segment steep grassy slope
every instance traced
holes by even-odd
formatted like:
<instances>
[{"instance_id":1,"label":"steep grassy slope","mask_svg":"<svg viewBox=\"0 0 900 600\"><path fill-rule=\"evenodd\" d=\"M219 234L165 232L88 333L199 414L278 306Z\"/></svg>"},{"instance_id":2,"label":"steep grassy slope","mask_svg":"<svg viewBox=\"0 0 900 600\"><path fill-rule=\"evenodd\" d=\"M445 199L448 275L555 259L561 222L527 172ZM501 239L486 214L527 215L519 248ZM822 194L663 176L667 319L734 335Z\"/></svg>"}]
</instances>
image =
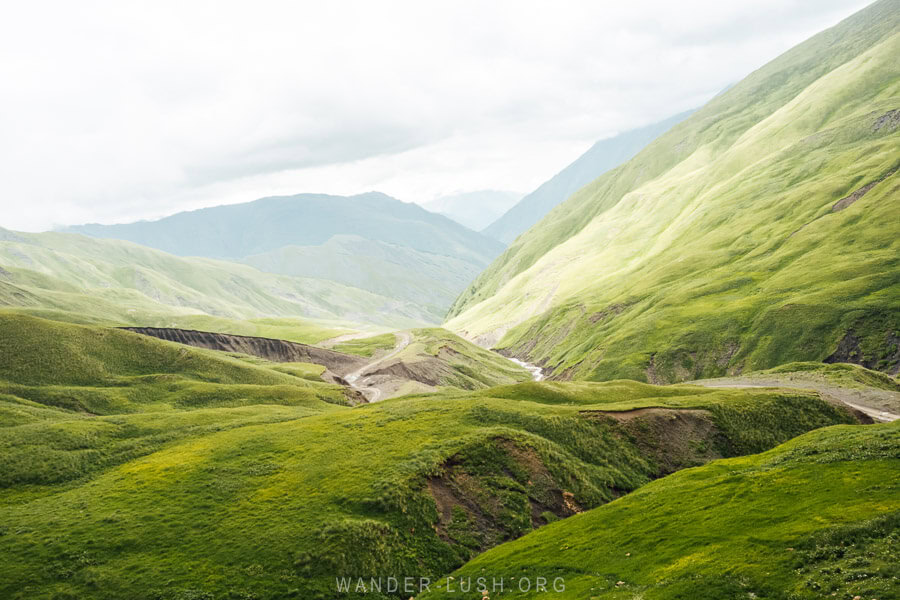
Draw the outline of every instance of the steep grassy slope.
<instances>
[{"instance_id":1,"label":"steep grassy slope","mask_svg":"<svg viewBox=\"0 0 900 600\"><path fill-rule=\"evenodd\" d=\"M627 161L653 140L687 117L691 112L685 112L648 126L626 132L598 142L559 173L520 200L518 203L484 229L483 233L508 245L575 192L604 173Z\"/></svg>"},{"instance_id":2,"label":"steep grassy slope","mask_svg":"<svg viewBox=\"0 0 900 600\"><path fill-rule=\"evenodd\" d=\"M60 233L29 234L0 230L0 305L21 307L33 311L59 311L69 313L85 322L123 323L141 325L192 326L204 322L217 324L225 329L247 328L235 320L295 318L289 322L257 321L257 326L264 328L269 324L289 333L324 339L340 333L338 326L306 324L306 332L299 317L364 322L403 327L431 322L433 318L425 308L325 280L275 275L261 272L249 266L210 259L182 258L127 242L94 239L80 235Z\"/></svg>"},{"instance_id":3,"label":"steep grassy slope","mask_svg":"<svg viewBox=\"0 0 900 600\"><path fill-rule=\"evenodd\" d=\"M550 367L558 377L609 379L623 377L657 382L674 381L770 367L793 360L850 361L895 373L900 366L900 263L898 126L900 121L900 2L883 0L795 48L754 73L656 140L629 162L586 186L516 241L458 300L446 327Z\"/></svg>"},{"instance_id":4,"label":"steep grassy slope","mask_svg":"<svg viewBox=\"0 0 900 600\"><path fill-rule=\"evenodd\" d=\"M714 390L686 386L667 388L629 382L526 384L472 393L449 393L391 400L353 409L326 404L294 405L286 401L251 407L243 405L94 416L4 395L0 401L28 416L3 421L0 430L0 511L0 594L5 598L124 598L334 598L335 576L387 574L436 576L458 566L474 554L564 515L603 504L665 473L714 458L763 450L814 427L852 421L849 414L806 392L767 390ZM101 380L114 372L117 385L133 385L151 366L132 363L128 352L85 351L83 361ZM0 368L1 377L56 385L54 369L29 375L15 362ZM208 357L148 339L141 341L157 351ZM133 340L139 336L106 331L112 341ZM63 375L66 382L80 381L79 369ZM94 329L59 325L93 336ZM167 374L165 359L152 368ZM158 402L171 402L163 389Z\"/></svg>"},{"instance_id":5,"label":"steep grassy slope","mask_svg":"<svg viewBox=\"0 0 900 600\"><path fill-rule=\"evenodd\" d=\"M375 192L351 197L311 194L266 198L248 203L215 207L176 214L156 221L107 226L91 225L72 227L67 230L98 237L127 240L181 256L197 256L246 262L261 270L278 274L322 279L341 283L385 296L395 302L416 305L430 323L440 322L452 302L471 280L501 252L503 245L492 239L470 230L446 217L432 213L415 204L406 203Z\"/></svg>"},{"instance_id":6,"label":"steep grassy slope","mask_svg":"<svg viewBox=\"0 0 900 600\"><path fill-rule=\"evenodd\" d=\"M490 597L517 598L675 599L776 598L894 598L900 595L900 467L900 423L891 425L830 427L804 435L764 454L718 461L666 477L612 503L549 526L481 555L456 573L448 589L446 580L421 599L466 597L458 591L465 586L477 591L477 578L485 576L488 589L493 591L493 578L505 580L504 592ZM538 577L543 578L550 593L538 593ZM566 591L553 595L553 582Z\"/></svg>"}]
</instances>

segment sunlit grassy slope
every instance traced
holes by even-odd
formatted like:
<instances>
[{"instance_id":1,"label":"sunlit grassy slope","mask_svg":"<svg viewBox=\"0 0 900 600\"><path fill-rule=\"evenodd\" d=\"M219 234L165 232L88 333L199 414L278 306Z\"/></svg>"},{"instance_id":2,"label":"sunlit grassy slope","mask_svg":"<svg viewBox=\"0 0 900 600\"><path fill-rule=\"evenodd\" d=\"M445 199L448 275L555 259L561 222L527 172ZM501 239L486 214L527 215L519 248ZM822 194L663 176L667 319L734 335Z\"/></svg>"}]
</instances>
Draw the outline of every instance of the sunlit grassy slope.
<instances>
[{"instance_id":1,"label":"sunlit grassy slope","mask_svg":"<svg viewBox=\"0 0 900 600\"><path fill-rule=\"evenodd\" d=\"M431 319L424 308L330 281L264 273L246 265L203 258L183 258L127 242L93 239L82 235L63 233L30 234L0 230L0 306L16 307L39 315L83 322L171 326L256 335L270 335L307 342L316 341L342 333L341 322L359 321L397 327L427 324Z\"/></svg>"},{"instance_id":2,"label":"sunlit grassy slope","mask_svg":"<svg viewBox=\"0 0 900 600\"><path fill-rule=\"evenodd\" d=\"M599 506L667 472L710 459L764 450L815 427L852 421L850 415L807 392L662 387L632 382L523 384L485 390L402 398L351 409L332 403L335 387L303 379L304 369L289 373L116 330L55 323L16 316L1 319L0 408L0 595L4 598L332 598L335 574L445 574L478 552L575 510ZM660 407L683 411L631 421L614 418L607 412Z\"/></svg>"},{"instance_id":3,"label":"sunlit grassy slope","mask_svg":"<svg viewBox=\"0 0 900 600\"><path fill-rule=\"evenodd\" d=\"M460 598L460 585L477 585L477 577L505 579L505 592L490 597L523 599L528 598L665 599L684 598L718 600L736 598L896 598L900 592L900 424L832 427L809 433L763 454L719 461L660 479L615 502L547 527L481 555L456 572L448 592L446 580L421 599ZM537 593L537 577L543 577L551 593ZM566 592L554 596L552 585L560 577Z\"/></svg>"},{"instance_id":4,"label":"sunlit grassy slope","mask_svg":"<svg viewBox=\"0 0 900 600\"><path fill-rule=\"evenodd\" d=\"M515 242L458 300L445 327L545 364L562 377L604 379L623 377L653 381L673 381L771 367L787 361L825 359L847 335L847 359L894 373L900 363L900 187L900 62L900 2L883 0L795 48L755 72L655 141L630 161L583 188Z\"/></svg>"}]
</instances>

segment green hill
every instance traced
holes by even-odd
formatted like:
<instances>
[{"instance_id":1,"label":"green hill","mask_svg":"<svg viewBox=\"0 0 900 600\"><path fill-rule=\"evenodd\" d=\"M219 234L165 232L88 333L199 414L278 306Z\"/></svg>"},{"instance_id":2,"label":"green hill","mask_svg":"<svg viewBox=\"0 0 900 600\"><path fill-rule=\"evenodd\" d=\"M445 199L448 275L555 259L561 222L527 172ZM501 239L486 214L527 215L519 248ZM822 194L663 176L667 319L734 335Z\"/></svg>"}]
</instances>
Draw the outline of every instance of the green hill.
<instances>
[{"instance_id":1,"label":"green hill","mask_svg":"<svg viewBox=\"0 0 900 600\"><path fill-rule=\"evenodd\" d=\"M5 406L3 421L30 420L25 413L39 405L90 415L106 415L214 406L231 406L283 403L323 408L325 403L346 404L350 402L344 388L286 372L283 365L260 361L254 364L222 353L192 348L121 330L63 323L0 311L0 393L13 404Z\"/></svg>"},{"instance_id":2,"label":"green hill","mask_svg":"<svg viewBox=\"0 0 900 600\"><path fill-rule=\"evenodd\" d=\"M716 458L762 451L812 428L855 421L849 413L806 391L713 389L685 386L662 387L632 382L521 384L472 392L449 392L396 399L350 409L340 405L339 388L308 380L308 369L288 367L284 373L263 362L240 360L115 330L58 323L18 316L0 318L0 475L0 596L7 598L124 598L140 599L334 597L334 575L390 573L439 577L482 551L556 519L602 505L662 475Z\"/></svg>"},{"instance_id":3,"label":"green hill","mask_svg":"<svg viewBox=\"0 0 900 600\"><path fill-rule=\"evenodd\" d=\"M667 476L607 505L554 524L481 555L453 574L453 580L437 584L422 599L459 598L461 586L471 584L477 598L477 578L505 580L504 592L489 596L514 599L558 597L608 599L673 599L790 598L794 599L845 598L895 598L900 592L900 454L900 424L831 427L811 432L763 454L720 461ZM537 593L538 577L543 578L550 593ZM553 583L566 589L554 597Z\"/></svg>"},{"instance_id":4,"label":"green hill","mask_svg":"<svg viewBox=\"0 0 900 600\"><path fill-rule=\"evenodd\" d=\"M419 326L434 320L427 308L417 303L399 301L328 280L268 274L246 265L204 258L183 258L127 242L95 239L70 233L22 233L0 230L0 306L17 307L46 316L57 316L64 319L85 322L182 327L254 334L279 333L298 342L318 341L348 331L347 322L375 323L395 327Z\"/></svg>"},{"instance_id":5,"label":"green hill","mask_svg":"<svg viewBox=\"0 0 900 600\"><path fill-rule=\"evenodd\" d=\"M395 303L416 306L427 318L420 319L434 324L440 321L453 301L469 282L502 251L502 245L495 240L470 230L448 218L379 193L373 192L350 197L310 194L266 198L247 203L215 207L180 213L157 220L117 225L87 225L71 227L66 230L96 237L126 240L181 256L196 256L248 263L261 270L277 274L324 279L363 289L388 298ZM339 314L343 318L353 320L351 314Z\"/></svg>"},{"instance_id":6,"label":"green hill","mask_svg":"<svg viewBox=\"0 0 900 600\"><path fill-rule=\"evenodd\" d=\"M489 387L532 381L532 376L529 371L496 353L483 349L448 331L440 328L428 328L399 333L409 340L408 344L360 372L360 384L373 386L381 391L380 397L387 398L416 393L432 392L445 388L477 390ZM356 343L335 346L336 350L359 348L360 352L375 349L384 336L377 336L368 341L359 339Z\"/></svg>"},{"instance_id":7,"label":"green hill","mask_svg":"<svg viewBox=\"0 0 900 600\"><path fill-rule=\"evenodd\" d=\"M660 122L619 134L610 138L598 141L587 151L565 168L522 199L484 229L483 233L508 245L539 221L555 207L585 185L631 158L650 142L687 117L690 111L673 116Z\"/></svg>"},{"instance_id":8,"label":"green hill","mask_svg":"<svg viewBox=\"0 0 900 600\"><path fill-rule=\"evenodd\" d=\"M895 373L900 369L900 251L898 126L900 121L900 2L882 0L787 52L720 95L641 151L636 157L583 188L518 239L458 299L445 326L483 344L496 346L549 368L557 377L599 379L628 378L654 382L669 382L773 367L784 362L835 360Z\"/></svg>"}]
</instances>

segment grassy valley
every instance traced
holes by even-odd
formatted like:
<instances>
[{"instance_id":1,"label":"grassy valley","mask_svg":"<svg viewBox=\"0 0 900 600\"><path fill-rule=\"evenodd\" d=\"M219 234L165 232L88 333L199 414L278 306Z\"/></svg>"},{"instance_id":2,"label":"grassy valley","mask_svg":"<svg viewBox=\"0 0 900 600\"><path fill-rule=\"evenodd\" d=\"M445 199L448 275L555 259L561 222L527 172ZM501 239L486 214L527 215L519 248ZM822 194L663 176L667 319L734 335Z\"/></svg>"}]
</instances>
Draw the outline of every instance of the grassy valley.
<instances>
[{"instance_id":1,"label":"grassy valley","mask_svg":"<svg viewBox=\"0 0 900 600\"><path fill-rule=\"evenodd\" d=\"M449 218L374 191L350 197L301 193L178 213L158 220L30 233L0 229L0 600L392 600L576 598L587 600L886 600L900 597L900 69L900 0L880 0L766 64L695 111L600 142L479 234ZM214 123L261 92L267 99L241 129L144 154L163 176L157 187L140 185L127 151L92 188L89 167L71 191L98 201L122 190L121 206L90 212L75 199L45 200L65 169L28 189L46 215L148 214L133 202L172 193L160 206L198 206L214 191L219 204L250 188L267 194L301 180L347 189L380 181L395 191L518 187L505 170L533 166L532 134L555 128L546 148L571 148L589 127L649 112L639 104L611 112L606 94L567 98L559 86L584 67L552 77L552 61L527 28L497 36L476 6L440 18L415 20L417 36L447 16L467 53L457 66L454 46L426 38L447 52L441 63L429 62L426 44L383 34L378 23L349 27L341 10L339 43L376 31L398 53L381 65L377 42L349 55L380 83L378 68L395 68L415 49L416 85L401 86L413 104L389 103L391 86L359 85L351 69L337 69L340 93L328 94L329 82L252 60L253 86L241 81L241 65L227 59L227 79L180 58L178 73L152 72L157 51L130 65L123 84L188 103L192 110L166 112L168 137L200 109ZM631 68L628 41L679 50L654 68L698 65L687 24L640 18L640 30L624 25L613 59L585 63L598 85L621 70L650 102L660 84ZM513 193L485 190L440 198L433 206L479 228L514 201ZM476 91L486 103L470 127L433 121L435 90L467 110L466 72L490 66ZM516 93L550 103L540 110L499 93L517 37L528 36L529 76L516 83ZM72 169L97 152L103 127L87 118L77 122ZM723 4L703 22L748 26L740 44L757 53L754 26ZM263 38L278 54L328 24L309 18L312 28ZM228 45L250 58L255 6ZM561 57L581 36L572 19L561 19L571 40L548 36ZM225 9L203 36L204 60L220 58L205 36L228 30ZM271 75L290 80L293 94L269 97ZM10 138L40 147L30 125L11 129ZM678 105L694 105L699 88L684 85ZM290 63L327 68L335 57L322 46L321 60ZM141 102L111 94L112 101L140 115ZM467 172L472 188L452 187L445 178ZM349 96L354 118L331 124ZM152 132L144 125L128 134L140 146ZM424 85L439 63L444 87ZM533 25L550 32L553 19L542 13ZM241 82L239 97L227 94L230 79ZM787 22L765 44L799 26ZM522 15L493 10L512 24ZM97 112L117 124L119 112ZM190 10L171 22L183 28Z\"/></svg>"},{"instance_id":2,"label":"grassy valley","mask_svg":"<svg viewBox=\"0 0 900 600\"><path fill-rule=\"evenodd\" d=\"M529 381L533 378L528 371L496 353L485 350L446 330L439 328L414 329L409 334L409 343L395 354L366 370L371 379L392 390L392 395L415 392L432 391L445 387L472 390L501 385Z\"/></svg>"},{"instance_id":3,"label":"grassy valley","mask_svg":"<svg viewBox=\"0 0 900 600\"><path fill-rule=\"evenodd\" d=\"M604 504L660 476L722 456L735 456L765 450L794 436L825 425L856 422L851 413L807 391L715 389L687 386L661 387L633 382L587 383L526 383L474 391L447 391L346 408L343 388L312 381L310 370L197 350L128 332L6 316L0 377L3 382L2 458L4 519L0 547L0 592L5 598L104 598L333 597L334 574L368 575L384 571L438 577L480 552L557 519ZM448 343L434 332L421 345Z\"/></svg>"}]
</instances>

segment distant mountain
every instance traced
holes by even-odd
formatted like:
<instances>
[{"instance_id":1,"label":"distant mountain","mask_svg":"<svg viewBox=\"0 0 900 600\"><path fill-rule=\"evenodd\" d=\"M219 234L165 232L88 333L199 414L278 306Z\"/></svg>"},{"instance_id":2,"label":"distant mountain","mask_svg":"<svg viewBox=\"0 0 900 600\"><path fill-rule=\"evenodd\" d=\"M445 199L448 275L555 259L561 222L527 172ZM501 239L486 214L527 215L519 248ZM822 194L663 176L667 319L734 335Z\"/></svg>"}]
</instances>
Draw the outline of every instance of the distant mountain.
<instances>
[{"instance_id":1,"label":"distant mountain","mask_svg":"<svg viewBox=\"0 0 900 600\"><path fill-rule=\"evenodd\" d=\"M757 70L648 145L638 155L579 190L511 244L456 302L446 328L545 367L557 378L646 380L655 383L687 380L768 368L794 361L852 362L893 374L900 372L900 123L900 1L882 0L797 46Z\"/></svg>"},{"instance_id":2,"label":"distant mountain","mask_svg":"<svg viewBox=\"0 0 900 600\"><path fill-rule=\"evenodd\" d=\"M464 289L479 272L480 266L463 258L421 251L406 246L374 241L353 235L335 235L322 244L309 246L287 245L268 252L247 256L241 261L265 272L328 280L367 290L383 296L418 305L424 314L429 314L439 321L446 312L450 302Z\"/></svg>"},{"instance_id":3,"label":"distant mountain","mask_svg":"<svg viewBox=\"0 0 900 600\"><path fill-rule=\"evenodd\" d=\"M536 223L555 207L579 189L604 173L629 160L650 142L690 115L692 111L686 111L660 122L599 141L567 167L522 199L494 222L482 230L484 234L508 245L517 237Z\"/></svg>"},{"instance_id":4,"label":"distant mountain","mask_svg":"<svg viewBox=\"0 0 900 600\"><path fill-rule=\"evenodd\" d=\"M428 210L442 214L473 230L480 231L492 223L518 202L522 197L521 193L507 191L489 190L475 191L443 196L422 205Z\"/></svg>"},{"instance_id":5,"label":"distant mountain","mask_svg":"<svg viewBox=\"0 0 900 600\"><path fill-rule=\"evenodd\" d=\"M96 237L126 240L181 256L208 257L246 263L266 272L330 280L372 292L401 303L418 305L431 322L440 322L456 295L504 249L497 241L471 230L444 216L430 212L415 204L402 202L381 193L374 192L350 197L313 194L267 198L247 203L215 207L180 213L159 220L117 225L86 225L71 227L66 230Z\"/></svg>"},{"instance_id":6,"label":"distant mountain","mask_svg":"<svg viewBox=\"0 0 900 600\"><path fill-rule=\"evenodd\" d=\"M71 233L20 233L0 229L0 306L13 307L38 315L90 323L199 327L238 332L257 333L247 324L232 321L272 318L276 320L256 323L271 333L301 329L308 335L310 326L294 321L284 321L284 317L349 321L397 327L408 327L427 323L434 318L420 303L406 302L328 280L264 273L248 265L214 259L180 257L125 241L96 239Z\"/></svg>"}]
</instances>

